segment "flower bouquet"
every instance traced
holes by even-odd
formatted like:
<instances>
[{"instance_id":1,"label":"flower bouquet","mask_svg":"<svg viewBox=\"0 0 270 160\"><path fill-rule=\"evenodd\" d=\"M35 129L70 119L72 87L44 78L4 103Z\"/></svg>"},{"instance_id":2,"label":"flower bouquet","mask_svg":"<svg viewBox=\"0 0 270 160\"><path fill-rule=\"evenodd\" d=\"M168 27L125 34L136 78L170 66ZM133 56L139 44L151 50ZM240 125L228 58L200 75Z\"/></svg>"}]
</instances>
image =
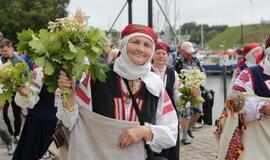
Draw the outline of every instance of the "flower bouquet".
<instances>
[{"instance_id":1,"label":"flower bouquet","mask_svg":"<svg viewBox=\"0 0 270 160\"><path fill-rule=\"evenodd\" d=\"M11 61L8 61L8 62L0 66L0 103L5 103L6 101L11 102L14 95L19 87L24 85L28 82L29 84L32 78L31 77L30 70L27 64L22 62L18 63L15 65L13 65Z\"/></svg>"},{"instance_id":2,"label":"flower bouquet","mask_svg":"<svg viewBox=\"0 0 270 160\"><path fill-rule=\"evenodd\" d=\"M198 69L182 69L179 75L179 79L180 81L183 85L183 87L178 89L178 90L181 94L177 103L177 105L180 109L181 110L185 109L189 101L191 107L197 107L202 103L205 101L201 96L200 93L200 86L204 84L206 79L206 78L205 74Z\"/></svg>"},{"instance_id":3,"label":"flower bouquet","mask_svg":"<svg viewBox=\"0 0 270 160\"><path fill-rule=\"evenodd\" d=\"M39 30L39 32L35 32L30 29L26 30L18 34L19 42L16 49L26 51L27 55L35 62L38 67L43 67L45 76L44 77L43 82L48 88L49 92L54 92L58 86L58 79L59 71L61 70L65 71L70 78L73 77L77 80L80 80L84 72L90 73L93 80L98 79L102 81L106 79L105 73L109 68L108 66L97 62L105 46L106 38L105 33L98 28L88 27L80 17L80 19L72 18L65 18L57 19L53 22L48 22L48 28ZM60 90L65 99L66 95L67 97L68 89L64 88Z\"/></svg>"}]
</instances>

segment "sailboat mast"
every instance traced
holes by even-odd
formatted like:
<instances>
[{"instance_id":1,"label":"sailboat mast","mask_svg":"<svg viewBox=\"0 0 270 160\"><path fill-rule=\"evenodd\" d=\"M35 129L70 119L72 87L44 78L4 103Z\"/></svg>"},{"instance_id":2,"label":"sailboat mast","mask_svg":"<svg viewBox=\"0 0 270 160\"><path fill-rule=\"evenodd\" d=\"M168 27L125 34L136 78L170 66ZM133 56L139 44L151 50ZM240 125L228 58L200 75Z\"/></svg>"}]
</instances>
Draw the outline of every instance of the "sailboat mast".
<instances>
[{"instance_id":1,"label":"sailboat mast","mask_svg":"<svg viewBox=\"0 0 270 160\"><path fill-rule=\"evenodd\" d=\"M176 27L177 17L176 13L177 15L177 5L176 0L174 0L174 29L176 32ZM176 37L174 37L174 41L173 44L176 45L177 41Z\"/></svg>"},{"instance_id":2,"label":"sailboat mast","mask_svg":"<svg viewBox=\"0 0 270 160\"><path fill-rule=\"evenodd\" d=\"M203 28L203 23L201 26L201 48L204 48L204 41Z\"/></svg>"}]
</instances>

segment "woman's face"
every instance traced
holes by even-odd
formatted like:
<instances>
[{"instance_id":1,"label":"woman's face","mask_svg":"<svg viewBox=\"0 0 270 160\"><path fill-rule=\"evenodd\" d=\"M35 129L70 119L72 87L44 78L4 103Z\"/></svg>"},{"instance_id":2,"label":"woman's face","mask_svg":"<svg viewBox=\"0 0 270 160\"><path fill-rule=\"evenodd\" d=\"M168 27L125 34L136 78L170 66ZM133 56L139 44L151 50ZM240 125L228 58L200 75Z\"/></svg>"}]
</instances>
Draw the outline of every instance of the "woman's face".
<instances>
[{"instance_id":1,"label":"woman's face","mask_svg":"<svg viewBox=\"0 0 270 160\"><path fill-rule=\"evenodd\" d=\"M166 51L162 49L158 49L158 51L157 49L153 57L154 66L155 65L166 65L168 60L168 55L167 51Z\"/></svg>"},{"instance_id":2,"label":"woman's face","mask_svg":"<svg viewBox=\"0 0 270 160\"><path fill-rule=\"evenodd\" d=\"M129 40L129 41L126 48L127 54L132 63L133 63L137 65L142 65L146 63L150 59L152 54L153 46L154 45L151 40L145 37L141 36L137 36Z\"/></svg>"}]
</instances>

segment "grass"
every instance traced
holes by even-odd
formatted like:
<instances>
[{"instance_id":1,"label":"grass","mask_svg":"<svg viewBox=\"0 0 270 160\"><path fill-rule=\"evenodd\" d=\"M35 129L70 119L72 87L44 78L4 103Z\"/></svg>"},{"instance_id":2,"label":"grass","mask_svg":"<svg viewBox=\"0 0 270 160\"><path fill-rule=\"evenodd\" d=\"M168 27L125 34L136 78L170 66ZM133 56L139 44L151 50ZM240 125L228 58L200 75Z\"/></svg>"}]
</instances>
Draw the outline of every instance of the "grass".
<instances>
[{"instance_id":1,"label":"grass","mask_svg":"<svg viewBox=\"0 0 270 160\"><path fill-rule=\"evenodd\" d=\"M230 27L228 28L223 32L219 34L215 37L209 41L208 40L207 44L211 50L226 50L230 48L237 48L242 47L241 44L241 26L233 26L235 27ZM244 25L243 28L243 40L244 44L252 43L256 43L263 44L270 33L270 24L255 24L251 25Z\"/></svg>"}]
</instances>

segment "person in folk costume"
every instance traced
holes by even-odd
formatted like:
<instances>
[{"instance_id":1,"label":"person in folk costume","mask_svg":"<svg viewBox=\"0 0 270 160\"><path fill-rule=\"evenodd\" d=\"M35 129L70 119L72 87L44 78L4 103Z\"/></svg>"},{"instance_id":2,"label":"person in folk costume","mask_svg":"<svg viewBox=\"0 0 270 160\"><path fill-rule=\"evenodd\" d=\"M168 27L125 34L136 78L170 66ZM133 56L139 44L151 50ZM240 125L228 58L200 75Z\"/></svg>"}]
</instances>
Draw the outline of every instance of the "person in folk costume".
<instances>
[{"instance_id":1,"label":"person in folk costume","mask_svg":"<svg viewBox=\"0 0 270 160\"><path fill-rule=\"evenodd\" d=\"M15 100L16 104L22 108L28 109L28 114L26 118L19 142L13 156L12 160L35 160L40 159L47 150L52 141L51 137L54 133L57 121L56 115L57 109L54 104L55 96L54 98L54 93L50 93L47 89L46 85L43 85L42 80L44 76L43 69L40 67L33 69L33 81L28 85L20 87L17 92L15 96Z\"/></svg>"},{"instance_id":2,"label":"person in folk costume","mask_svg":"<svg viewBox=\"0 0 270 160\"><path fill-rule=\"evenodd\" d=\"M83 110L88 109L87 111L96 113L100 115L122 121L138 121L138 116L134 108L134 105L127 88L130 86L130 90L136 99L144 120L147 123L132 128L126 129L118 139L118 146L124 150L144 139L153 152L160 152L164 149L169 148L176 145L178 130L178 121L176 112L173 105L170 100L169 96L163 86L163 82L155 73L151 71L151 60L154 54L157 37L154 31L149 27L137 24L130 24L124 28L121 34L121 40L119 45L120 55L116 60L110 71L106 73L107 78L105 82L89 80L91 75L88 75L76 89L75 92L71 89L74 83L64 72L60 72L58 83L60 88L65 87L70 89L70 94L68 99L68 103L59 103L57 115L58 119L71 131L71 135L76 135L76 125L81 124L80 119L83 119L82 114ZM87 156L93 156L81 151L80 145L72 148L74 150L80 151L80 155L76 155L76 151L71 154L68 152L72 152L70 148L72 144L69 143L67 158L71 159L70 157L81 159ZM111 157L111 159L115 159L120 157ZM128 157L122 157L122 158L131 159ZM83 134L79 132L78 135ZM91 89L85 90L90 87Z\"/></svg>"},{"instance_id":3,"label":"person in folk costume","mask_svg":"<svg viewBox=\"0 0 270 160\"><path fill-rule=\"evenodd\" d=\"M220 139L221 144L220 146L219 159L237 159L241 160L252 159L268 160L270 156L269 150L270 142L270 118L269 120L270 112L270 93L270 48L268 43L270 40L270 36L266 43L265 56L261 63L257 65L244 69L236 79L232 86L232 95L228 98L227 107L229 111L225 125L222 126L223 130ZM251 94L251 97L246 95ZM245 93L246 97L243 98Z\"/></svg>"},{"instance_id":4,"label":"person in folk costume","mask_svg":"<svg viewBox=\"0 0 270 160\"><path fill-rule=\"evenodd\" d=\"M233 83L238 76L239 76L240 72L246 68L251 67L257 64L259 64L264 56L262 49L260 45L256 43L252 43L244 46L243 50L241 50L239 54L243 56L243 58L239 60L239 62L237 64L233 74L232 79L230 86L232 86Z\"/></svg>"},{"instance_id":5,"label":"person in folk costume","mask_svg":"<svg viewBox=\"0 0 270 160\"><path fill-rule=\"evenodd\" d=\"M167 62L169 57L170 49L169 45L165 42L158 42L156 46L156 50L152 61L152 69L163 81L165 85L166 90L174 106L176 111L177 111L176 104L180 94L177 90L180 86L179 79L178 75L174 69L167 66ZM169 160L179 160L179 135L178 137L176 146L163 150L159 155Z\"/></svg>"}]
</instances>

